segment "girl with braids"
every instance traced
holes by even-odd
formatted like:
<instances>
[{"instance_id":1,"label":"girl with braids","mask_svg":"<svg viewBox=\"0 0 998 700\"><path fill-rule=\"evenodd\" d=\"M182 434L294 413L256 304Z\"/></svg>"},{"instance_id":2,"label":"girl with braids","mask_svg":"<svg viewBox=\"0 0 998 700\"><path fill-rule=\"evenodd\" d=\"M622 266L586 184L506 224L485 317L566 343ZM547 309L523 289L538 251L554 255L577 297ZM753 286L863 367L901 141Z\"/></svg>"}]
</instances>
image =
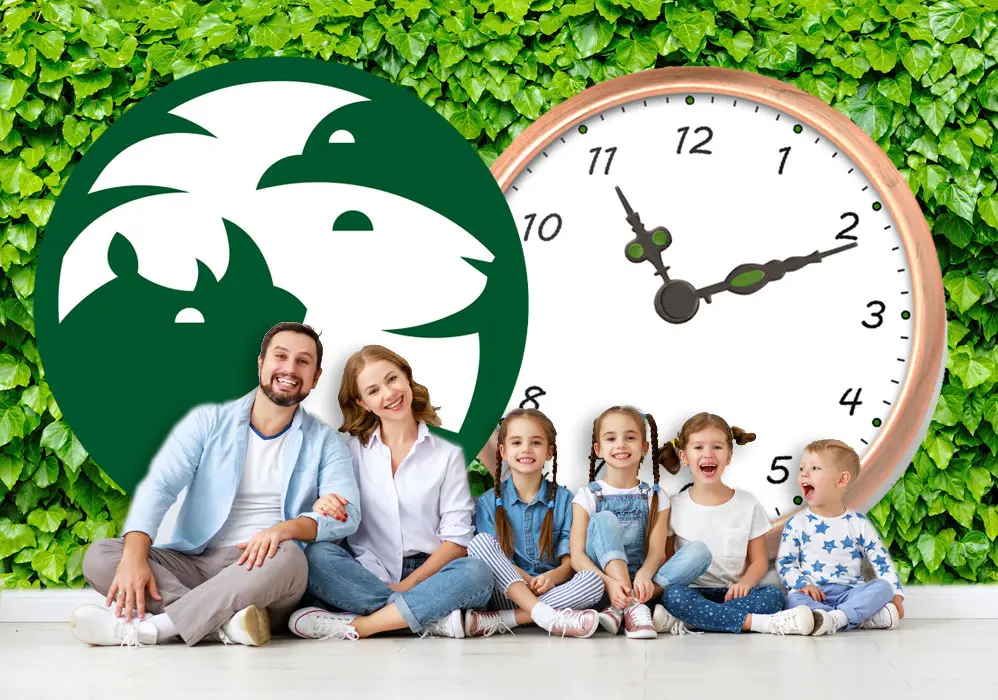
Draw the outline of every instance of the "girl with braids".
<instances>
[{"instance_id":1,"label":"girl with braids","mask_svg":"<svg viewBox=\"0 0 998 700\"><path fill-rule=\"evenodd\" d=\"M498 433L494 490L485 493L478 499L476 519L478 533L468 548L469 556L487 562L496 580L491 606L499 612L467 611L464 627L468 636L484 636L511 631L512 627L533 622L550 633L583 638L591 636L599 625L598 614L591 607L599 602L604 592L602 579L592 571L574 572L570 562L571 492L557 484L556 430L548 417L536 409L515 409L501 421ZM547 460L552 461L551 480L543 479L542 471ZM503 460L509 465L510 478L501 480Z\"/></svg>"},{"instance_id":2,"label":"girl with braids","mask_svg":"<svg viewBox=\"0 0 998 700\"><path fill-rule=\"evenodd\" d=\"M659 460L671 473L681 466L689 466L694 486L673 497L669 542L679 548L692 540L705 543L712 557L710 566L688 585L672 586L664 592L664 608L656 607L655 618L658 625L684 631L687 626L708 631L742 632L747 631L808 635L814 626L811 611L803 605L784 611L784 595L778 587L760 587L759 583L768 571L769 562L764 537L771 525L760 502L746 491L729 487L720 480L731 460L734 442L742 446L755 439L755 435L729 425L722 417L707 413L699 413L686 421L676 438L661 449Z\"/></svg>"},{"instance_id":3,"label":"girl with braids","mask_svg":"<svg viewBox=\"0 0 998 700\"><path fill-rule=\"evenodd\" d=\"M572 564L580 572L595 571L602 579L611 604L599 614L601 625L612 634L617 634L622 622L627 638L656 638L658 632L646 603L663 595L663 590L688 584L707 569L710 559L707 547L697 542L690 542L667 561L665 546L668 532L670 499L659 487L659 465L653 462L653 488L638 479L639 467L650 446L644 435L646 419L650 429L654 455L659 454L657 428L653 417L630 407L615 406L606 410L594 421L588 485L581 488L573 501L573 519L571 539ZM596 458L603 458L607 469L605 480L597 480Z\"/></svg>"}]
</instances>

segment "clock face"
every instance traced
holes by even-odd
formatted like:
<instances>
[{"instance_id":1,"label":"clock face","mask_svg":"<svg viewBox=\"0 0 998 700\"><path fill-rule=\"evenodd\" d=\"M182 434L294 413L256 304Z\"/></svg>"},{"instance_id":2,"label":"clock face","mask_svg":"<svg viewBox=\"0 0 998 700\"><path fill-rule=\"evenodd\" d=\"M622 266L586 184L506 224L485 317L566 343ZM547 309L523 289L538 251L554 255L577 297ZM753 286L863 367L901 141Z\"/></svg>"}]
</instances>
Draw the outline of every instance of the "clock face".
<instances>
[{"instance_id":1,"label":"clock face","mask_svg":"<svg viewBox=\"0 0 998 700\"><path fill-rule=\"evenodd\" d=\"M559 482L573 489L587 482L593 418L610 405L630 404L656 417L661 444L675 436L686 418L704 410L757 435L756 441L736 448L723 482L757 496L775 522L802 505L796 478L804 446L816 438L838 438L853 446L862 457L897 420L894 414L912 365L917 324L912 267L899 224L888 209L885 196L837 143L804 120L765 103L729 94L697 91L644 96L593 113L561 130L532 157L504 189L518 226L529 279L529 327L523 364L508 408L535 406L551 417L558 431ZM660 483L673 495L692 483L688 468L673 477L662 470ZM892 466L891 484L905 470L907 460ZM640 476L651 483L650 462L646 457Z\"/></svg>"}]
</instances>

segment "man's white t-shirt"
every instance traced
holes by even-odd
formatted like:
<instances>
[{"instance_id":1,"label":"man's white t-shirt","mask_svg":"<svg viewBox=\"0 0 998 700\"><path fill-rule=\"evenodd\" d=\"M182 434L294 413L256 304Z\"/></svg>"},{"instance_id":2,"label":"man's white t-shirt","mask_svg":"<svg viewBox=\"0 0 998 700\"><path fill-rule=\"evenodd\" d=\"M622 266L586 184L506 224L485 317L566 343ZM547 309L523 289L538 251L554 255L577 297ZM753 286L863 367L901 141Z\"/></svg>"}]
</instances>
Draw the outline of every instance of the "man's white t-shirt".
<instances>
[{"instance_id":1,"label":"man's white t-shirt","mask_svg":"<svg viewBox=\"0 0 998 700\"><path fill-rule=\"evenodd\" d=\"M283 456L289 432L287 428L278 435L265 439L251 427L249 437L243 472L232 507L226 520L219 532L206 544L208 548L233 546L247 541L256 534L285 520L282 510L282 492Z\"/></svg>"},{"instance_id":2,"label":"man's white t-shirt","mask_svg":"<svg viewBox=\"0 0 998 700\"><path fill-rule=\"evenodd\" d=\"M595 512L595 496L587 484L579 489L572 502L581 506L591 517ZM633 495L640 494L640 485L623 489L610 486L604 481L596 480L604 496ZM658 512L670 508L670 497L660 488L658 504ZM650 487L648 493L649 509L653 494L653 487Z\"/></svg>"},{"instance_id":3,"label":"man's white t-shirt","mask_svg":"<svg viewBox=\"0 0 998 700\"><path fill-rule=\"evenodd\" d=\"M704 543L711 552L712 561L707 571L692 583L692 587L717 588L728 588L739 580L747 567L748 542L768 532L772 526L761 503L747 491L737 489L727 503L715 506L704 506L693 501L688 490L673 497L670 518L670 534L675 534L675 552L689 542L696 541Z\"/></svg>"}]
</instances>

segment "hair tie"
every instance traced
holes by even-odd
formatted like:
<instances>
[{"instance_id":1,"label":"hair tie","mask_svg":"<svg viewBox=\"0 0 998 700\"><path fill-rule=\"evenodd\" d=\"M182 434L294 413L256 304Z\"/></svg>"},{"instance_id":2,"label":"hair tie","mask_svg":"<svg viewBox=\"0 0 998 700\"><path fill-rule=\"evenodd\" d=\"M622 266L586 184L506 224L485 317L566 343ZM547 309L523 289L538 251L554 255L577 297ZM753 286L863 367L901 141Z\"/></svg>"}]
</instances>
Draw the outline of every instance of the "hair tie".
<instances>
[{"instance_id":1,"label":"hair tie","mask_svg":"<svg viewBox=\"0 0 998 700\"><path fill-rule=\"evenodd\" d=\"M678 441L678 437L674 437L670 442L674 449L678 449L679 448Z\"/></svg>"},{"instance_id":2,"label":"hair tie","mask_svg":"<svg viewBox=\"0 0 998 700\"><path fill-rule=\"evenodd\" d=\"M498 507L502 506L502 499L498 494L495 498L495 503L496 507Z\"/></svg>"},{"instance_id":3,"label":"hair tie","mask_svg":"<svg viewBox=\"0 0 998 700\"><path fill-rule=\"evenodd\" d=\"M653 490L655 494L659 493L660 488L658 483L655 483L653 487Z\"/></svg>"},{"instance_id":4,"label":"hair tie","mask_svg":"<svg viewBox=\"0 0 998 700\"><path fill-rule=\"evenodd\" d=\"M554 508L555 502L553 498L552 500L548 501L548 505L547 503L548 508L553 510Z\"/></svg>"}]
</instances>

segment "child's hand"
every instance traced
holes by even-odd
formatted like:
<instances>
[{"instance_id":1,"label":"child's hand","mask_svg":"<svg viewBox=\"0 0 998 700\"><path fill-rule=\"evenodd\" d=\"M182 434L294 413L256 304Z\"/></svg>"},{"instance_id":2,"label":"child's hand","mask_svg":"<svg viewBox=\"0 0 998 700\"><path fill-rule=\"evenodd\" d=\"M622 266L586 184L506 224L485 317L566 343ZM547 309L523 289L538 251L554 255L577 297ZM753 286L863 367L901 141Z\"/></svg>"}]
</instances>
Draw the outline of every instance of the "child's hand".
<instances>
[{"instance_id":1,"label":"child's hand","mask_svg":"<svg viewBox=\"0 0 998 700\"><path fill-rule=\"evenodd\" d=\"M633 584L633 597L642 603L646 603L653 595L655 585L647 575L642 572L638 572L635 576Z\"/></svg>"},{"instance_id":2,"label":"child's hand","mask_svg":"<svg viewBox=\"0 0 998 700\"><path fill-rule=\"evenodd\" d=\"M606 586L606 591L612 605L618 610L623 610L631 604L632 600L632 593L630 585L626 585L616 580L611 580Z\"/></svg>"},{"instance_id":3,"label":"child's hand","mask_svg":"<svg viewBox=\"0 0 998 700\"><path fill-rule=\"evenodd\" d=\"M540 574L532 579L528 584L528 586L535 596L540 596L549 591L555 587L553 580L546 574Z\"/></svg>"},{"instance_id":4,"label":"child's hand","mask_svg":"<svg viewBox=\"0 0 998 700\"><path fill-rule=\"evenodd\" d=\"M798 590L797 592L805 594L818 602L824 602L825 598L825 594L816 586L812 585L808 585L803 588Z\"/></svg>"},{"instance_id":5,"label":"child's hand","mask_svg":"<svg viewBox=\"0 0 998 700\"><path fill-rule=\"evenodd\" d=\"M336 494L330 494L320 498L313 504L313 512L317 512L334 518L342 522L347 521L347 515L344 507L349 503L346 499Z\"/></svg>"},{"instance_id":6,"label":"child's hand","mask_svg":"<svg viewBox=\"0 0 998 700\"><path fill-rule=\"evenodd\" d=\"M895 595L892 600L893 603L897 609L899 615L899 619L904 619L903 597L899 595Z\"/></svg>"},{"instance_id":7,"label":"child's hand","mask_svg":"<svg viewBox=\"0 0 998 700\"><path fill-rule=\"evenodd\" d=\"M752 587L739 582L731 586L728 590L723 601L727 602L731 600L747 596L752 589Z\"/></svg>"}]
</instances>

